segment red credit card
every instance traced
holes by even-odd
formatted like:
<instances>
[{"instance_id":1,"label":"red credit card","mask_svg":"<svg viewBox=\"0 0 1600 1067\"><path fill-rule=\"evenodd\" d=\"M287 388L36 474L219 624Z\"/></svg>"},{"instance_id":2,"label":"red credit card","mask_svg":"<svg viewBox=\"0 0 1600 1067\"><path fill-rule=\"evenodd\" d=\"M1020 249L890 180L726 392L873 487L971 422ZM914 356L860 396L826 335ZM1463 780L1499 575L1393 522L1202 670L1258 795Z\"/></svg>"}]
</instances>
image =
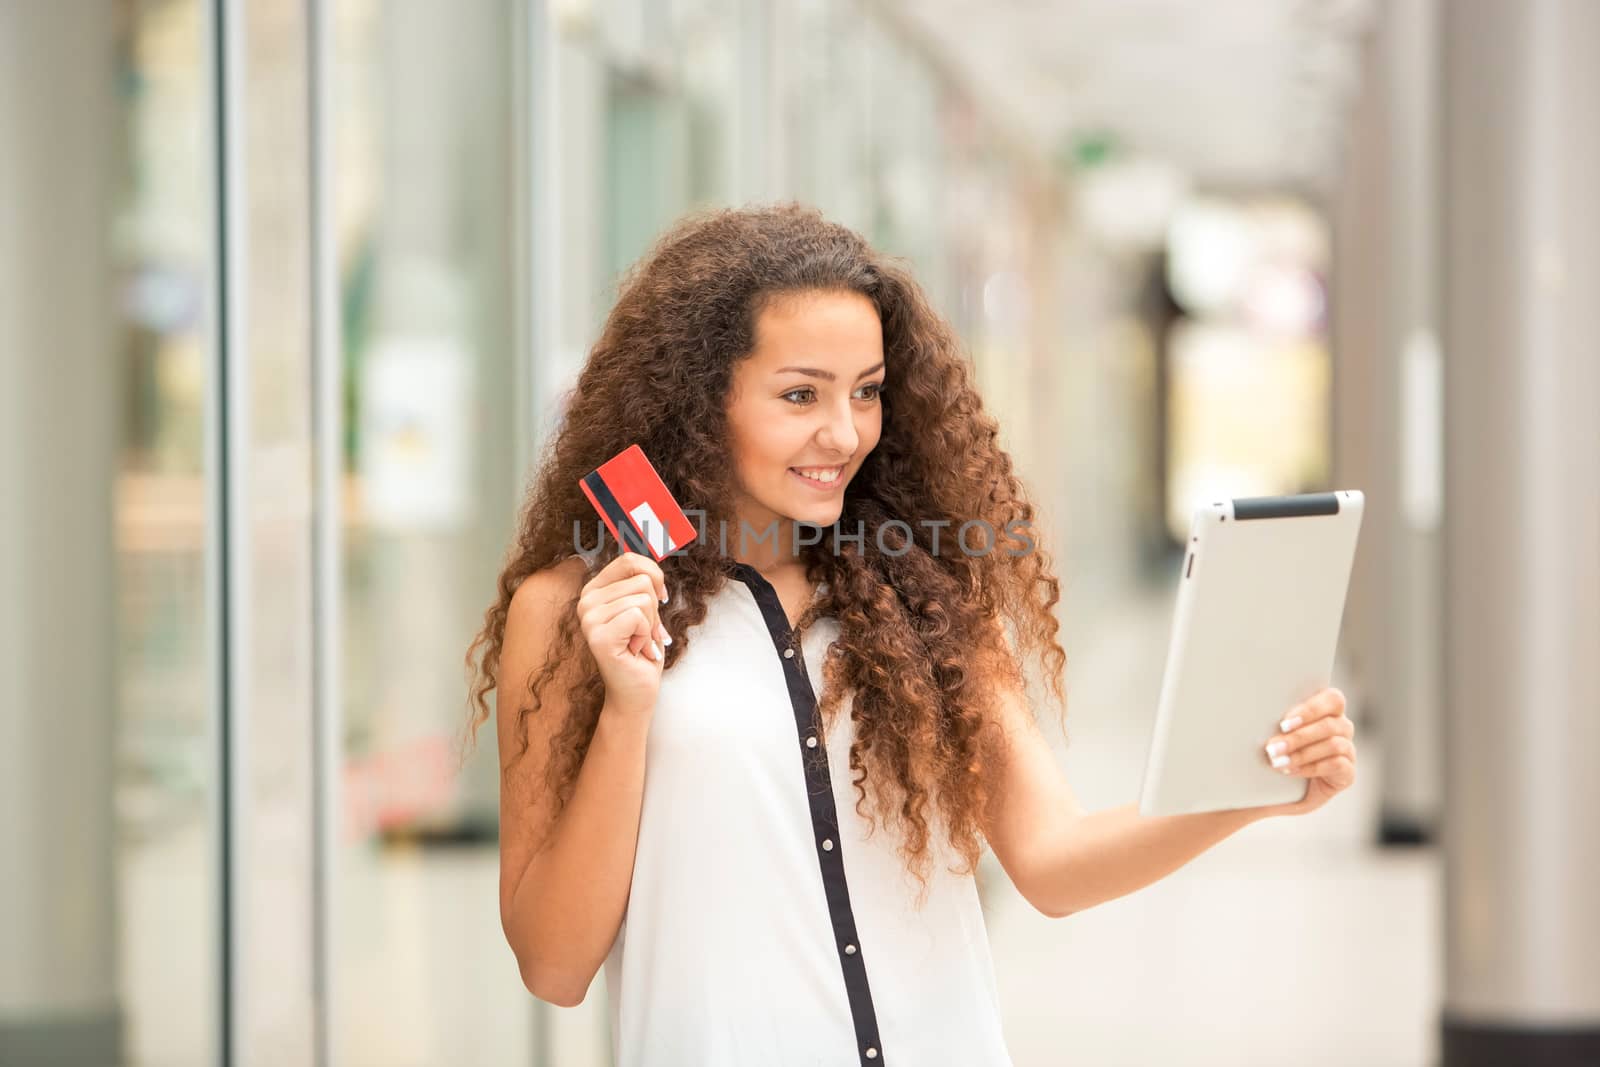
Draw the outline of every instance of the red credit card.
<instances>
[{"instance_id":1,"label":"red credit card","mask_svg":"<svg viewBox=\"0 0 1600 1067\"><path fill-rule=\"evenodd\" d=\"M583 478L579 485L620 545L626 550L650 555L658 560L693 540L697 532L638 445L634 444Z\"/></svg>"}]
</instances>

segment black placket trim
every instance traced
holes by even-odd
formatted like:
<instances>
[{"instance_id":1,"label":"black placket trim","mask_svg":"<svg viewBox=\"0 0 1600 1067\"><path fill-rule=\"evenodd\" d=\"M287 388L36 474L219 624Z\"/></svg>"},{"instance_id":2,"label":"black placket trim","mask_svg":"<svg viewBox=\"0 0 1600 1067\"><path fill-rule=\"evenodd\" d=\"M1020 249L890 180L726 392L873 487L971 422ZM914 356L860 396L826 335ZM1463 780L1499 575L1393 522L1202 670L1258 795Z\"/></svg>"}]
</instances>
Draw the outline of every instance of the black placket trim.
<instances>
[{"instance_id":1,"label":"black placket trim","mask_svg":"<svg viewBox=\"0 0 1600 1067\"><path fill-rule=\"evenodd\" d=\"M732 572L749 587L759 607L782 666L794 715L816 851L857 1041L857 1056L862 1067L880 1067L885 1062L874 1008L845 875L837 815L823 733L817 711L817 701L803 662L803 656L780 600L770 583L751 565L736 562Z\"/></svg>"}]
</instances>

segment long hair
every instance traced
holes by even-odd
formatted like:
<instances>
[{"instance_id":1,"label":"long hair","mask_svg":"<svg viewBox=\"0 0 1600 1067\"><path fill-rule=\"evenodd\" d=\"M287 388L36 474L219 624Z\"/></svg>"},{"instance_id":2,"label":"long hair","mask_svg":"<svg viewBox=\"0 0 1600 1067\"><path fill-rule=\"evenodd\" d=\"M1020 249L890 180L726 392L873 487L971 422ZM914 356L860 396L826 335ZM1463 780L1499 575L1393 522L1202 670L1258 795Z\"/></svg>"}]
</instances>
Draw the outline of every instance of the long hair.
<instances>
[{"instance_id":1,"label":"long hair","mask_svg":"<svg viewBox=\"0 0 1600 1067\"><path fill-rule=\"evenodd\" d=\"M543 454L482 628L469 648L469 747L490 713L486 696L495 689L509 604L522 581L579 553L574 523L594 516L578 485L584 475L631 444L639 442L676 498L704 513L705 530L738 529L725 405L734 367L753 350L756 318L773 297L811 291L858 293L872 302L881 320L886 379L881 438L845 491L839 530L865 535L802 549L809 580L828 583L797 626L832 615L840 633L825 663L819 716L831 724L848 692L855 735L848 759L859 812L874 826L896 828L906 866L925 887L938 831L969 873L981 855L981 816L994 784L990 773L1003 738L993 703L1002 685L1024 687L1026 654L1041 656L1050 688L1064 711L1064 652L1056 640L1059 587L1044 548L1013 532L1032 525L1035 512L973 384L958 341L905 268L814 209L793 204L695 213L679 221L621 279L619 294ZM518 760L527 754L527 723L561 664L581 664L567 695L570 710L542 770L556 816L570 797L605 699L597 665L579 633L574 599L558 621L553 651L542 669L501 689L499 713L517 715ZM664 670L688 653L711 596L729 579L730 562L707 535L661 562L672 594L661 619L673 637ZM957 539L963 525L977 521L991 550ZM619 549L608 540L591 568L613 559Z\"/></svg>"}]
</instances>

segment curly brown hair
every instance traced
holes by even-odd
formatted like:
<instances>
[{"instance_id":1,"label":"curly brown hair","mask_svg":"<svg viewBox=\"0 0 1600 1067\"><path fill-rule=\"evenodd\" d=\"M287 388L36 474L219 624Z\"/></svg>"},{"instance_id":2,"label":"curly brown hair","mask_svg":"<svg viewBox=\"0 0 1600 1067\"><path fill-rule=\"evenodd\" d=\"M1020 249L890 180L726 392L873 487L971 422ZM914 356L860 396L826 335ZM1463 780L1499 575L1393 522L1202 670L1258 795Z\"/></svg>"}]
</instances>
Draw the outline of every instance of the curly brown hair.
<instances>
[{"instance_id":1,"label":"curly brown hair","mask_svg":"<svg viewBox=\"0 0 1600 1067\"><path fill-rule=\"evenodd\" d=\"M850 691L855 738L848 758L860 813L875 825L897 828L908 868L926 888L932 829L941 826L963 873L976 869L997 744L1004 743L994 705L1001 686L1024 687L1023 655L1042 656L1050 688L1064 714L1064 652L1056 640L1059 587L1046 552L1036 545L977 554L934 550L941 529L947 547L963 523L977 519L998 533L1032 525L1036 514L983 406L955 333L932 308L907 268L809 206L786 204L695 213L679 221L621 279L619 295L543 454L492 604L465 658L471 680L468 746L489 716L510 604L524 579L579 554L573 523L593 517L578 481L602 462L638 442L676 498L704 511L704 530L737 525L725 406L735 365L752 351L758 314L776 296L813 291L858 293L871 300L880 317L887 379L881 438L845 491L838 528L867 535L838 545L806 546L800 555L810 582L825 583L796 628L832 615L840 628L825 663L819 717L830 724ZM541 692L564 664L582 664L568 694L569 712L543 771L554 819L570 797L604 703L604 685L578 629L575 598L563 611L549 660L526 681L515 727L527 754L527 716L538 713ZM717 553L715 537L700 537L662 563L672 595L660 614L676 641L667 649L666 670L688 652L710 597L730 578L731 560ZM591 574L620 551L609 539L589 565Z\"/></svg>"}]
</instances>

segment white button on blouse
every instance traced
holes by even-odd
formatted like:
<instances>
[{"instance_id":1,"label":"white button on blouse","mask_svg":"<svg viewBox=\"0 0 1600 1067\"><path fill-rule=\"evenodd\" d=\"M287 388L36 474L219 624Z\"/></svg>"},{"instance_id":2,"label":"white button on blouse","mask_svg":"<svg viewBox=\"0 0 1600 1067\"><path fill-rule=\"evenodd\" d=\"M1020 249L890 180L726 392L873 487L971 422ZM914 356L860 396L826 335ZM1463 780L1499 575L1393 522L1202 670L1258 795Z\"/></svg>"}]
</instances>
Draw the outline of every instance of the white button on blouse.
<instances>
[{"instance_id":1,"label":"white button on blouse","mask_svg":"<svg viewBox=\"0 0 1600 1067\"><path fill-rule=\"evenodd\" d=\"M898 853L896 836L858 816L847 752L853 735L848 698L820 743L815 712L825 654L838 633L836 619L825 618L803 633L796 657L787 619L775 591L754 568L735 563L732 578L713 596L681 659L664 675L649 735L639 832L627 913L605 965L613 1047L618 1067L829 1067L842 1064L1008 1066L990 950L973 877L955 875L935 812L930 814L934 853L927 900L917 908L918 885Z\"/></svg>"}]
</instances>

